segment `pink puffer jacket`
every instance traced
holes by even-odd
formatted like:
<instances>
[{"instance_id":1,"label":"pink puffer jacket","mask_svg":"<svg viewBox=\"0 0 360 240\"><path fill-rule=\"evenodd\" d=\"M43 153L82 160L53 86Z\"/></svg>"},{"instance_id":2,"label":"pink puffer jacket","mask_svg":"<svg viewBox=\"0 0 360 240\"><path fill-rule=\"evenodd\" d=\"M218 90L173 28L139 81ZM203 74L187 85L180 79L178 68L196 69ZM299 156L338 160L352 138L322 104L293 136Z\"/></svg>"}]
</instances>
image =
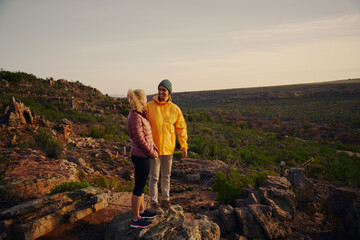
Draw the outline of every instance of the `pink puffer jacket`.
<instances>
[{"instance_id":1,"label":"pink puffer jacket","mask_svg":"<svg viewBox=\"0 0 360 240\"><path fill-rule=\"evenodd\" d=\"M158 150L153 140L151 128L150 124L146 118L146 113L140 113L136 111L132 110L131 111L128 116L127 123L129 131L130 137L133 143L131 150L131 154L138 157L147 158L158 158Z\"/></svg>"}]
</instances>

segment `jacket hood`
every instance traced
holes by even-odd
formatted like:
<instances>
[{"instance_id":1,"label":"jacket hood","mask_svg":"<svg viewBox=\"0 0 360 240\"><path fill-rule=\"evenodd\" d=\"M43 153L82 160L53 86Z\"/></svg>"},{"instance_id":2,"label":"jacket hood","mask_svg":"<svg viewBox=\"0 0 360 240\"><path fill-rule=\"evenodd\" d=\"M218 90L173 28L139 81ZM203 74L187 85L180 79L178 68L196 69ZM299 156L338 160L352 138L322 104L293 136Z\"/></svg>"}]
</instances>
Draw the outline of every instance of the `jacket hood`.
<instances>
[{"instance_id":1,"label":"jacket hood","mask_svg":"<svg viewBox=\"0 0 360 240\"><path fill-rule=\"evenodd\" d=\"M155 95L154 97L153 95L153 100L157 103L161 105L164 104L168 104L172 102L171 96L169 96L169 101L167 102L159 101L158 96L159 95Z\"/></svg>"}]
</instances>

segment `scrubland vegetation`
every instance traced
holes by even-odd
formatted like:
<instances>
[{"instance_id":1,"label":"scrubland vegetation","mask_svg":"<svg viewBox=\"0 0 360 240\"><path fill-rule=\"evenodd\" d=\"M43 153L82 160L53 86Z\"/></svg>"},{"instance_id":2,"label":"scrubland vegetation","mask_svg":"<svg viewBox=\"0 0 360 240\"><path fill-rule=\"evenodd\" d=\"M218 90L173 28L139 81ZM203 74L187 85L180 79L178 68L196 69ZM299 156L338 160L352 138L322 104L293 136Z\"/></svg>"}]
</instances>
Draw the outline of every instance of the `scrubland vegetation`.
<instances>
[{"instance_id":1,"label":"scrubland vegetation","mask_svg":"<svg viewBox=\"0 0 360 240\"><path fill-rule=\"evenodd\" d=\"M360 153L360 112L358 108L360 104L360 80L348 82L341 82L325 84L251 89L227 90L210 92L188 93L182 93L174 98L174 102L178 103L183 110L187 120L189 137L189 150L195 152L199 158L208 159L218 159L252 169L259 168L266 170L274 170L280 161L284 161L288 167L299 167L313 156L314 160L306 169L306 173L309 177L327 179L335 183L360 187L360 158L352 153ZM190 98L195 99L191 104L187 103ZM343 152L349 150L351 154Z\"/></svg>"},{"instance_id":2,"label":"scrubland vegetation","mask_svg":"<svg viewBox=\"0 0 360 240\"><path fill-rule=\"evenodd\" d=\"M190 156L205 159L219 159L233 166L241 166L252 170L273 171L281 161L285 161L288 167L298 167L309 159L315 159L306 169L306 173L309 177L327 179L336 184L360 187L360 158L355 154L360 152L360 79L351 80L325 83L262 88L242 89L180 93L172 94L173 102L180 106L184 114L188 127ZM102 94L97 90L77 82L69 82L64 80L40 79L31 74L16 72L1 71L3 94L0 95L0 111L3 113L7 106L9 97L14 96L39 115L55 124L66 118L76 124L86 126L79 134L84 137L103 138L110 142L125 142L128 138L126 123L126 117L130 109L126 99L114 98ZM51 153L52 145L58 151L62 145L42 132L34 137L40 148L45 149L49 156L57 153ZM218 177L218 185L233 183L229 176L236 178L235 173L225 177L221 173ZM92 183L115 188L110 180L102 179ZM242 184L234 189L236 193L247 180L235 180ZM6 81L11 86L6 88Z\"/></svg>"}]
</instances>

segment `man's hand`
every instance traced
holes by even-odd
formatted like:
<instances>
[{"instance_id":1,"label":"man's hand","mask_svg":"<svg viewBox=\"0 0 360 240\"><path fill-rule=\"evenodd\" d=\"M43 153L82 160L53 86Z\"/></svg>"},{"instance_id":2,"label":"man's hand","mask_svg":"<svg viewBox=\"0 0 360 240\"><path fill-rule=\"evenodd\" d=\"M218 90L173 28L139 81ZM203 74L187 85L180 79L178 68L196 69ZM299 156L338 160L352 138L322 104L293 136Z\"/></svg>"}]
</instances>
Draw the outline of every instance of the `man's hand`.
<instances>
[{"instance_id":1,"label":"man's hand","mask_svg":"<svg viewBox=\"0 0 360 240\"><path fill-rule=\"evenodd\" d=\"M181 158L186 158L187 156L187 150L181 150L182 153Z\"/></svg>"}]
</instances>

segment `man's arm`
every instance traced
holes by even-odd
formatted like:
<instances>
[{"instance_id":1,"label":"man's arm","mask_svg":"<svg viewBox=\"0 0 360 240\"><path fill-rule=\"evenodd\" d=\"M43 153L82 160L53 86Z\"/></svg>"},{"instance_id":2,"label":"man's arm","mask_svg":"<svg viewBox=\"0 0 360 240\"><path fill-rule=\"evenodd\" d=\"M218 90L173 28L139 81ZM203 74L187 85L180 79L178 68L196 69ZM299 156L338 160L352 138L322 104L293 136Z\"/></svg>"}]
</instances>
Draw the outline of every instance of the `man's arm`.
<instances>
[{"instance_id":1,"label":"man's arm","mask_svg":"<svg viewBox=\"0 0 360 240\"><path fill-rule=\"evenodd\" d=\"M178 117L176 122L175 123L175 128L178 138L181 148L182 154L182 156L180 157L185 158L187 155L187 151L188 147L187 140L188 139L186 122L180 109L179 109L178 113Z\"/></svg>"}]
</instances>

